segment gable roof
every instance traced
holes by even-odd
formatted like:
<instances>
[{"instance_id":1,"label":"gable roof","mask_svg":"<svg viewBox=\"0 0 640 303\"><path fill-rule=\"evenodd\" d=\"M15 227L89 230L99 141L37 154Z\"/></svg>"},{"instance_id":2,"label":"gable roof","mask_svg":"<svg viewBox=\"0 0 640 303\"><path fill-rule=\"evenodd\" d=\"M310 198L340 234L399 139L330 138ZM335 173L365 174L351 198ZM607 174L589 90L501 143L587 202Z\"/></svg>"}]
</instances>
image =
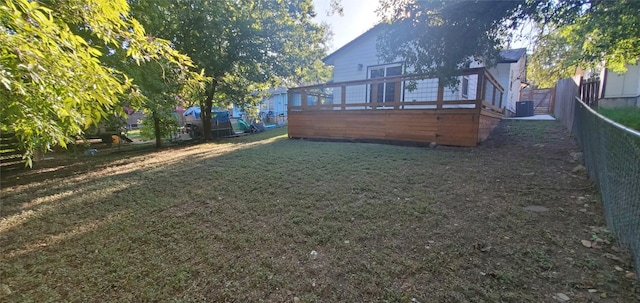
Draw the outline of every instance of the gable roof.
<instances>
[{"instance_id":1,"label":"gable roof","mask_svg":"<svg viewBox=\"0 0 640 303\"><path fill-rule=\"evenodd\" d=\"M525 48L520 48L516 49L511 49L503 50L499 53L501 58L498 63L514 63L519 61L526 53L527 49Z\"/></svg>"},{"instance_id":2,"label":"gable roof","mask_svg":"<svg viewBox=\"0 0 640 303\"><path fill-rule=\"evenodd\" d=\"M383 24L379 23L359 36L349 42L321 60L325 63L329 65L333 64L333 59L340 53L349 48L360 41L373 34L377 34L381 28ZM500 55L501 59L497 63L513 63L518 62L523 55L526 54L526 48L520 48L516 49L512 49L504 50L500 51Z\"/></svg>"},{"instance_id":3,"label":"gable roof","mask_svg":"<svg viewBox=\"0 0 640 303\"><path fill-rule=\"evenodd\" d=\"M349 48L353 45L358 43L360 41L373 34L377 34L377 33L382 26L382 23L379 23L359 36L349 42L335 51L324 58L321 60L325 63L330 65L334 64L332 62L335 57L336 56L340 53Z\"/></svg>"}]
</instances>

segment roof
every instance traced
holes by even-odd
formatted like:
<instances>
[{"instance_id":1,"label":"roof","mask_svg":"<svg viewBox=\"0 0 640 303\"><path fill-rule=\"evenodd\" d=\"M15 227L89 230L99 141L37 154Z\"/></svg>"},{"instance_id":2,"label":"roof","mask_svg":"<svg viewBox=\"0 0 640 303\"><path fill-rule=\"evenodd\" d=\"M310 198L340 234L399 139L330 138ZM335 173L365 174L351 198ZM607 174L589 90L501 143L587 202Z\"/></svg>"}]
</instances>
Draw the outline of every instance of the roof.
<instances>
[{"instance_id":1,"label":"roof","mask_svg":"<svg viewBox=\"0 0 640 303\"><path fill-rule=\"evenodd\" d=\"M499 63L513 63L517 62L522 58L524 54L526 54L527 49L525 48L520 48L516 49L509 49L501 51L500 54L501 60L500 58Z\"/></svg>"},{"instance_id":2,"label":"roof","mask_svg":"<svg viewBox=\"0 0 640 303\"><path fill-rule=\"evenodd\" d=\"M332 65L332 60L336 55L349 48L353 45L357 43L362 40L368 36L372 34L376 34L381 27L382 27L382 23L379 23L359 36L349 42L335 51L324 58L323 57L322 61L327 64Z\"/></svg>"},{"instance_id":3,"label":"roof","mask_svg":"<svg viewBox=\"0 0 640 303\"><path fill-rule=\"evenodd\" d=\"M326 64L331 65L334 58L336 56L344 50L349 48L353 45L364 39L369 35L376 34L382 26L382 23L379 23L364 33L349 42L321 60ZM519 48L517 49L512 49L504 50L499 53L501 58L498 63L513 63L518 62L523 55L526 54L527 48Z\"/></svg>"}]
</instances>

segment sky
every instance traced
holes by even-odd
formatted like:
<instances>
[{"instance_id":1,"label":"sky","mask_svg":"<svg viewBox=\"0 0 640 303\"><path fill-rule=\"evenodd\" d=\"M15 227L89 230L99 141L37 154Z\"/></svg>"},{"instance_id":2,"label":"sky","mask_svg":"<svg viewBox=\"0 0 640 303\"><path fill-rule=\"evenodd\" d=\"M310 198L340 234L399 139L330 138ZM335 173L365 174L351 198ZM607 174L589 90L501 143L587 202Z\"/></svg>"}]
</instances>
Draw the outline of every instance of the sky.
<instances>
[{"instance_id":1,"label":"sky","mask_svg":"<svg viewBox=\"0 0 640 303\"><path fill-rule=\"evenodd\" d=\"M351 41L371 28L377 23L379 19L375 11L378 6L378 0L342 0L341 3L344 12L343 16L336 14L329 16L326 15L330 10L330 4L331 0L313 0L317 15L315 18L316 22L326 22L333 33L333 40L330 44L329 54ZM529 41L525 38L516 39L510 47L512 48L529 47ZM527 31L525 30L525 36Z\"/></svg>"},{"instance_id":2,"label":"sky","mask_svg":"<svg viewBox=\"0 0 640 303\"><path fill-rule=\"evenodd\" d=\"M330 44L329 54L351 41L371 28L379 21L375 11L378 6L378 0L342 0L341 3L344 12L343 16L336 14L328 17L326 13L330 11L330 0L313 0L317 15L315 18L316 22L326 22L330 27L333 34L333 40Z\"/></svg>"}]
</instances>

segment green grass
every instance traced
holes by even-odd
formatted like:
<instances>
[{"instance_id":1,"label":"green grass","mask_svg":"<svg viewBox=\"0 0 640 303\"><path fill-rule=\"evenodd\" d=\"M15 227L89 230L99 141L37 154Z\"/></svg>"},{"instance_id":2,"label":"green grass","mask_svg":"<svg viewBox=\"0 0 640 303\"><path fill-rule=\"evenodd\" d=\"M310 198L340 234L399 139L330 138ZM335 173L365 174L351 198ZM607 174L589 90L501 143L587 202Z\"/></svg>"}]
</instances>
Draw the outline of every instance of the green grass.
<instances>
[{"instance_id":1,"label":"green grass","mask_svg":"<svg viewBox=\"0 0 640 303\"><path fill-rule=\"evenodd\" d=\"M586 176L572 177L569 152L576 149L559 122L549 122L545 129L536 124L523 122L508 124L514 133L543 134L545 149L532 153L530 141L494 147L429 149L388 145L318 142L288 139L284 128L208 144L190 145L150 152L103 155L2 175L0 220L0 302L118 301L285 302L297 297L303 302L410 302L413 298L421 302L552 302L552 295L559 292L588 299L593 294L573 285L591 285L622 301L634 301L634 283L613 270L614 261L599 256L609 249L588 250L580 245L580 239L590 239L589 226L604 226L600 209L593 205L587 213L578 211L582 206L576 197L597 198ZM546 213L530 213L521 208L530 204L543 205L551 210ZM628 254L614 253L624 259L616 264L632 270ZM613 276L615 283L598 283Z\"/></svg>"},{"instance_id":2,"label":"green grass","mask_svg":"<svg viewBox=\"0 0 640 303\"><path fill-rule=\"evenodd\" d=\"M131 139L133 140L136 139L140 139L140 129L133 129L135 130L131 130L127 131L126 136Z\"/></svg>"},{"instance_id":3,"label":"green grass","mask_svg":"<svg viewBox=\"0 0 640 303\"><path fill-rule=\"evenodd\" d=\"M604 108L599 108L598 112L608 118L628 127L632 128L636 130L640 131L640 108L632 107L627 107L625 108L614 108L610 109Z\"/></svg>"}]
</instances>

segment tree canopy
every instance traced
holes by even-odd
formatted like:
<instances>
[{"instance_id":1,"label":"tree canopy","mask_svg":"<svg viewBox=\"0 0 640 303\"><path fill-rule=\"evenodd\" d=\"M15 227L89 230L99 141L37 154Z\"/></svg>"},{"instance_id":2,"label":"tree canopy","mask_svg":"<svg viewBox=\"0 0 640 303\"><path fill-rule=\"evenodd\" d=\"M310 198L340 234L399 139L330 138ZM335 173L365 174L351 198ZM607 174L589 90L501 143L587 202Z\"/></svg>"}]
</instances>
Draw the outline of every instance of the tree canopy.
<instances>
[{"instance_id":1,"label":"tree canopy","mask_svg":"<svg viewBox=\"0 0 640 303\"><path fill-rule=\"evenodd\" d=\"M201 100L203 129L209 129L210 111L213 105L224 106L234 103L240 104L256 102L255 93L271 86L276 86L282 81L300 81L305 69L313 67L314 62L325 54L324 42L327 34L327 28L313 23L312 18L315 14L311 0L265 0L261 1L239 0L179 0L171 1L159 0L147 1L137 0L132 2L133 11L156 11L141 18L150 18L157 21L158 35L173 42L176 49L190 56L196 65L204 70L204 74L210 79L207 84L205 98ZM204 140L211 139L211 133L204 132Z\"/></svg>"},{"instance_id":2,"label":"tree canopy","mask_svg":"<svg viewBox=\"0 0 640 303\"><path fill-rule=\"evenodd\" d=\"M379 12L387 24L385 33L379 38L378 48L383 57L390 61L400 58L417 73L425 73L445 77L451 76L457 68L468 66L474 60L482 60L486 66L491 66L497 62L499 51L509 31L529 20L563 30L563 34L544 40L550 46L559 47L558 42L577 46L578 52L572 53L568 58L575 64L588 64L606 62L607 66L619 71L625 70L623 65L636 62L640 53L640 2L632 0L612 1L590 0L534 0L494 1L382 0Z\"/></svg>"},{"instance_id":3,"label":"tree canopy","mask_svg":"<svg viewBox=\"0 0 640 303\"><path fill-rule=\"evenodd\" d=\"M577 67L584 68L600 67L605 66L615 72L625 72L627 64L635 64L640 54L640 1L604 1L593 3L586 8L584 13L577 16L573 22L555 22L539 23L529 67L530 80L539 87L552 87L557 79L573 76Z\"/></svg>"},{"instance_id":4,"label":"tree canopy","mask_svg":"<svg viewBox=\"0 0 640 303\"><path fill-rule=\"evenodd\" d=\"M68 1L54 0L46 1L6 0L0 6L0 131L14 133L18 138L29 166L35 148L49 149L53 144L65 146L90 125L95 124L111 110L114 103L131 92L131 81L124 73L103 64L99 59L110 49L102 47L106 45L113 49L126 49L126 56L137 62L162 59L181 65L190 65L190 60L173 49L168 41L147 36L142 26L130 16L128 3L124 0L72 0Z\"/></svg>"},{"instance_id":5,"label":"tree canopy","mask_svg":"<svg viewBox=\"0 0 640 303\"><path fill-rule=\"evenodd\" d=\"M310 72L314 68L327 68L318 64L318 59L325 55L328 27L312 23L315 14L311 0L127 0L4 0L0 5L0 131L16 134L30 166L34 150L40 148L46 150L55 145L65 146L83 134L84 130L125 105L143 106L154 117L166 116L167 109L175 107L177 93L194 98L203 108L203 128L208 129L210 121L210 110L214 103L223 107L234 101L239 104L257 102L255 93L281 83L294 83L326 77L326 71ZM210 133L205 131L205 139L210 138ZM161 129L156 127L157 139Z\"/></svg>"}]
</instances>

